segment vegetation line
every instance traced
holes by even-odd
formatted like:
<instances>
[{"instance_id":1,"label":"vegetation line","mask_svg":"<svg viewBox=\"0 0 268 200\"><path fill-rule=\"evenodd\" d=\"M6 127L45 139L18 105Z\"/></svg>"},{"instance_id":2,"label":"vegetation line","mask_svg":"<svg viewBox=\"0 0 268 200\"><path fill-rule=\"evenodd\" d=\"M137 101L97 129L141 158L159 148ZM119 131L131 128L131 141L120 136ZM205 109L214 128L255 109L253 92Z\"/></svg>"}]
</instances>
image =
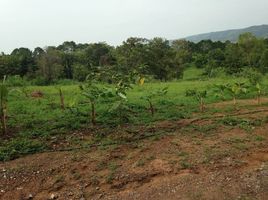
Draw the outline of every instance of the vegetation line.
<instances>
[{"instance_id":1,"label":"vegetation line","mask_svg":"<svg viewBox=\"0 0 268 200\"><path fill-rule=\"evenodd\" d=\"M119 145L119 144L123 145L128 144L132 144L138 141L154 137L163 135L163 133L153 133L155 134L145 135L135 139L133 139L130 141L121 141L104 144L101 143L97 144L92 144L84 146L79 147L75 147L62 149L49 149L38 152L41 153L60 152L67 152L71 151L87 149L95 147L106 146ZM215 116L209 117L205 117L197 118L191 121L190 124L191 124L198 121L207 119L216 118L228 117L245 115L248 114L253 114L261 112L268 112L268 109L263 109L265 110L259 110L247 112L241 113L232 114L228 115Z\"/></svg>"},{"instance_id":2,"label":"vegetation line","mask_svg":"<svg viewBox=\"0 0 268 200\"><path fill-rule=\"evenodd\" d=\"M121 145L126 144L132 144L138 141L157 136L160 136L164 134L162 133L157 133L159 134L155 134L145 135L141 137L134 139L133 139L130 141L123 141L113 142L105 144L100 143L98 144L91 144L79 147L75 147L62 149L48 149L40 151L39 153L43 153L58 152L65 152L79 150L87 149L95 147L106 146L118 145L121 144Z\"/></svg>"},{"instance_id":3,"label":"vegetation line","mask_svg":"<svg viewBox=\"0 0 268 200\"><path fill-rule=\"evenodd\" d=\"M268 112L268 109L265 109L261 110L257 110L248 112L240 113L226 115L222 115L207 117L203 117L194 119L189 123L191 124L196 122L199 121L207 119L217 118L228 117L239 116L249 114L253 114L261 112Z\"/></svg>"}]
</instances>

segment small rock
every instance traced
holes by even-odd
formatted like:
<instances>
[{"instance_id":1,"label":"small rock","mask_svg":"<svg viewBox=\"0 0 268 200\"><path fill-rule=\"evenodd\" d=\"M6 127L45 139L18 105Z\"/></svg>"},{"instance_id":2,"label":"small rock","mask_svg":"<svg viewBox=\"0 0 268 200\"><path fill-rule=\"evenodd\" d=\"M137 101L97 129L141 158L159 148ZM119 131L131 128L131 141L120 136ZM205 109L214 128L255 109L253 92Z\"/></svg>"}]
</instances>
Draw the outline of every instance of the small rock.
<instances>
[{"instance_id":1,"label":"small rock","mask_svg":"<svg viewBox=\"0 0 268 200\"><path fill-rule=\"evenodd\" d=\"M1 194L2 193L6 192L4 190L0 190Z\"/></svg>"},{"instance_id":2,"label":"small rock","mask_svg":"<svg viewBox=\"0 0 268 200\"><path fill-rule=\"evenodd\" d=\"M70 193L69 191L68 196L73 196L74 195L71 191Z\"/></svg>"},{"instance_id":3,"label":"small rock","mask_svg":"<svg viewBox=\"0 0 268 200\"><path fill-rule=\"evenodd\" d=\"M59 197L57 195L53 194L51 194L49 199L52 200L57 199Z\"/></svg>"},{"instance_id":4,"label":"small rock","mask_svg":"<svg viewBox=\"0 0 268 200\"><path fill-rule=\"evenodd\" d=\"M33 199L33 195L31 194L29 194L28 199L28 200Z\"/></svg>"}]
</instances>

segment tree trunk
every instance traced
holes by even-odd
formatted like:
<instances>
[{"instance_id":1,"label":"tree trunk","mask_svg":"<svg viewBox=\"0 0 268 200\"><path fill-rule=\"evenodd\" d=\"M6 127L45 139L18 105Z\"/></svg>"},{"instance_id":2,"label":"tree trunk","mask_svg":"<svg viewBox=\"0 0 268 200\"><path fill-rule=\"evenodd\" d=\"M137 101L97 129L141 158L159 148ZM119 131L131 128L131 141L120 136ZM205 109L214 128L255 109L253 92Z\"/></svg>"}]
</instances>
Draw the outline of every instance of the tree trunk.
<instances>
[{"instance_id":1,"label":"tree trunk","mask_svg":"<svg viewBox=\"0 0 268 200\"><path fill-rule=\"evenodd\" d=\"M261 105L261 95L259 93L257 96L258 105Z\"/></svg>"},{"instance_id":2,"label":"tree trunk","mask_svg":"<svg viewBox=\"0 0 268 200\"><path fill-rule=\"evenodd\" d=\"M202 97L200 100L200 111L203 112L204 112L204 101Z\"/></svg>"},{"instance_id":3,"label":"tree trunk","mask_svg":"<svg viewBox=\"0 0 268 200\"><path fill-rule=\"evenodd\" d=\"M151 101L149 101L150 111L153 118L155 111L155 110Z\"/></svg>"},{"instance_id":4,"label":"tree trunk","mask_svg":"<svg viewBox=\"0 0 268 200\"><path fill-rule=\"evenodd\" d=\"M60 98L61 108L63 111L65 109L64 96L61 89L59 89Z\"/></svg>"},{"instance_id":5,"label":"tree trunk","mask_svg":"<svg viewBox=\"0 0 268 200\"><path fill-rule=\"evenodd\" d=\"M236 99L237 98L233 97L233 104L235 107L236 103Z\"/></svg>"},{"instance_id":6,"label":"tree trunk","mask_svg":"<svg viewBox=\"0 0 268 200\"><path fill-rule=\"evenodd\" d=\"M95 103L93 102L91 102L91 122L93 126L96 125L96 116L95 107Z\"/></svg>"}]
</instances>

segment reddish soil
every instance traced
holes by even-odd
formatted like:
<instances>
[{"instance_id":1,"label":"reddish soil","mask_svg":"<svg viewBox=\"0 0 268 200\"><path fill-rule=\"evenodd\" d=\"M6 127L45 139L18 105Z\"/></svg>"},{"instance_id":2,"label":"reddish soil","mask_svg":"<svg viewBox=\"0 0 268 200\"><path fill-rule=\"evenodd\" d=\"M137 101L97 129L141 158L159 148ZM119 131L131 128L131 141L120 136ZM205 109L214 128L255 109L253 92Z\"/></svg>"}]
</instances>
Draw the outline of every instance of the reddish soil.
<instances>
[{"instance_id":1,"label":"reddish soil","mask_svg":"<svg viewBox=\"0 0 268 200\"><path fill-rule=\"evenodd\" d=\"M225 126L210 119L201 120L183 120L176 122L165 121L155 125L155 129L167 132L161 136L149 138L134 143L102 147L66 152L42 153L28 156L0 164L0 199L5 200L36 199L41 200L52 199L67 200L100 199L132 199L152 199L156 200L171 199L195 200L204 199L253 199L268 200L268 124L265 120L261 126L252 127L248 130L240 126ZM267 118L268 112L261 112L243 115L240 111L240 118L262 119ZM259 106L258 109L266 109Z\"/></svg>"}]
</instances>

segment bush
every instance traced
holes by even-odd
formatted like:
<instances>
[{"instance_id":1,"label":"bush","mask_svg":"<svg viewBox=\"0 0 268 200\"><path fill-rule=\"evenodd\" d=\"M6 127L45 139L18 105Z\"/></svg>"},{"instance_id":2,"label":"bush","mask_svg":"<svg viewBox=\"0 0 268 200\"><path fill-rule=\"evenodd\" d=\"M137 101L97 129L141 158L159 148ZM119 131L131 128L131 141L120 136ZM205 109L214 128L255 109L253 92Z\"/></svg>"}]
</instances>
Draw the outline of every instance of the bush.
<instances>
[{"instance_id":1,"label":"bush","mask_svg":"<svg viewBox=\"0 0 268 200\"><path fill-rule=\"evenodd\" d=\"M258 70L251 68L244 68L242 72L241 71L241 76L248 79L249 81L252 85L256 85L256 84L261 82L263 78L263 76Z\"/></svg>"},{"instance_id":2,"label":"bush","mask_svg":"<svg viewBox=\"0 0 268 200\"><path fill-rule=\"evenodd\" d=\"M84 66L82 65L75 65L73 68L73 78L76 80L81 81L85 81L87 76L90 72L90 70Z\"/></svg>"},{"instance_id":3,"label":"bush","mask_svg":"<svg viewBox=\"0 0 268 200\"><path fill-rule=\"evenodd\" d=\"M23 86L30 85L30 84L26 79L21 77L22 76L16 75L12 76L8 76L6 82L7 86L15 87L18 86Z\"/></svg>"},{"instance_id":4,"label":"bush","mask_svg":"<svg viewBox=\"0 0 268 200\"><path fill-rule=\"evenodd\" d=\"M37 77L31 81L32 85L42 86L49 85L49 81L43 77L39 76L40 77Z\"/></svg>"},{"instance_id":5,"label":"bush","mask_svg":"<svg viewBox=\"0 0 268 200\"><path fill-rule=\"evenodd\" d=\"M78 82L70 79L60 79L54 82L55 85L73 85L77 83Z\"/></svg>"},{"instance_id":6,"label":"bush","mask_svg":"<svg viewBox=\"0 0 268 200\"><path fill-rule=\"evenodd\" d=\"M42 151L45 147L42 143L38 141L34 141L24 138L23 139L19 138L20 139L15 139L4 144L4 146L0 147L0 161L6 161L11 160L17 158L22 155L33 154L33 153Z\"/></svg>"}]
</instances>

